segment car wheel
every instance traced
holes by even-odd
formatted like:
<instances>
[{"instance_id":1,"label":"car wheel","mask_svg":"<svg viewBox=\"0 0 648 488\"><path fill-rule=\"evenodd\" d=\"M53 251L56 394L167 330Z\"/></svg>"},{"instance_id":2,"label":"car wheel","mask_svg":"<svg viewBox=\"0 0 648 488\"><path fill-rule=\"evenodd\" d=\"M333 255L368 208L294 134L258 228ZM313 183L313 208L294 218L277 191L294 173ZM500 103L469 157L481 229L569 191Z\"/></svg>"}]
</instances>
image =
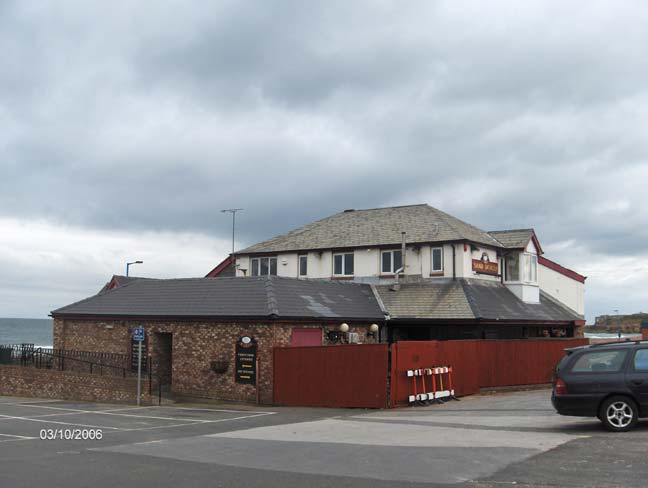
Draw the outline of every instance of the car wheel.
<instances>
[{"instance_id":1,"label":"car wheel","mask_svg":"<svg viewBox=\"0 0 648 488\"><path fill-rule=\"evenodd\" d=\"M622 432L630 430L638 423L638 410L634 401L628 397L622 396L614 396L605 400L601 406L599 414L599 418L606 428L611 431L618 432Z\"/></svg>"}]
</instances>

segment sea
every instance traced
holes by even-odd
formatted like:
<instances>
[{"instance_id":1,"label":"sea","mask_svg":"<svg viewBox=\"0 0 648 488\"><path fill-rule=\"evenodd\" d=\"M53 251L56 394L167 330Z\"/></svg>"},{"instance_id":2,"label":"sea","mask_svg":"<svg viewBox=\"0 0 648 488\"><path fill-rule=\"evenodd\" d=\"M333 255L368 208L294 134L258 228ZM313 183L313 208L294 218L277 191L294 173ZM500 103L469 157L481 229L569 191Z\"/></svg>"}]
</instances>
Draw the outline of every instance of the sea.
<instances>
[{"instance_id":1,"label":"sea","mask_svg":"<svg viewBox=\"0 0 648 488\"><path fill-rule=\"evenodd\" d=\"M13 318L0 318L0 345L13 344L20 344L27 343L42 347L52 347L53 343L53 323L52 319L35 319Z\"/></svg>"}]
</instances>

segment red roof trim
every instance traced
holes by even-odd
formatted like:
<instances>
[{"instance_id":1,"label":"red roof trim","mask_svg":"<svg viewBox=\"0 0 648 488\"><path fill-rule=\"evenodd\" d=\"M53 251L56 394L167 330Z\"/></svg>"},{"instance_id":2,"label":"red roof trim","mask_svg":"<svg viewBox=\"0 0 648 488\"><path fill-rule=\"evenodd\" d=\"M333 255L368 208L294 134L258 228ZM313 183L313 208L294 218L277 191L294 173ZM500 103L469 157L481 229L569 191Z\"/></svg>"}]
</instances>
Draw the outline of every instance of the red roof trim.
<instances>
[{"instance_id":1,"label":"red roof trim","mask_svg":"<svg viewBox=\"0 0 648 488\"><path fill-rule=\"evenodd\" d=\"M546 258L542 256L538 256L538 263L561 274L579 282L584 283L587 277L576 272Z\"/></svg>"},{"instance_id":2,"label":"red roof trim","mask_svg":"<svg viewBox=\"0 0 648 488\"><path fill-rule=\"evenodd\" d=\"M545 253L544 252L535 233L535 231L532 231L531 239L529 240L533 241L535 248L536 246L538 256L539 256ZM528 242L527 245L528 247Z\"/></svg>"},{"instance_id":3,"label":"red roof trim","mask_svg":"<svg viewBox=\"0 0 648 488\"><path fill-rule=\"evenodd\" d=\"M204 277L209 278L217 277L227 266L229 266L232 262L232 257L231 255L226 258L213 269Z\"/></svg>"}]
</instances>

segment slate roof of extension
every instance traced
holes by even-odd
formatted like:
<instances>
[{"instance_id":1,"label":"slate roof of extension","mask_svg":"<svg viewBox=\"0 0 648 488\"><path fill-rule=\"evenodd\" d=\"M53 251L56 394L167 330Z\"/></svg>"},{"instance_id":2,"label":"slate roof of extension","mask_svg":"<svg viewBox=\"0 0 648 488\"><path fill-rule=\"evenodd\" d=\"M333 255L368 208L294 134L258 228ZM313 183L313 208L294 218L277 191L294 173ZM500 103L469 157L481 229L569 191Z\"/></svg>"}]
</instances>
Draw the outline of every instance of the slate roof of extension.
<instances>
[{"instance_id":1,"label":"slate roof of extension","mask_svg":"<svg viewBox=\"0 0 648 488\"><path fill-rule=\"evenodd\" d=\"M266 318L314 318L319 319L334 318L384 320L384 314L370 286L336 281L304 280L274 277L235 278L145 279L137 279L112 290L107 291L53 311L52 316L90 316L193 317L243 317Z\"/></svg>"},{"instance_id":2,"label":"slate roof of extension","mask_svg":"<svg viewBox=\"0 0 648 488\"><path fill-rule=\"evenodd\" d=\"M497 320L508 321L567 321L583 320L583 316L564 306L541 291L539 304L529 304L523 302L501 283L493 281L461 279L456 280L438 279L438 280L415 283L403 283L399 291L392 291L391 286L383 285L376 287L380 297L391 319L469 319Z\"/></svg>"},{"instance_id":3,"label":"slate roof of extension","mask_svg":"<svg viewBox=\"0 0 648 488\"><path fill-rule=\"evenodd\" d=\"M514 249L525 248L531 238L534 234L534 229L517 229L513 230L489 231L489 234L501 242L504 247Z\"/></svg>"},{"instance_id":4,"label":"slate roof of extension","mask_svg":"<svg viewBox=\"0 0 648 488\"><path fill-rule=\"evenodd\" d=\"M289 232L259 243L237 252L241 254L320 249L344 248L385 245L399 245L402 241L402 232L406 231L406 240L408 244L417 243L466 240L491 246L502 247L500 243L488 233L426 204L361 210L344 211L314 222Z\"/></svg>"}]
</instances>

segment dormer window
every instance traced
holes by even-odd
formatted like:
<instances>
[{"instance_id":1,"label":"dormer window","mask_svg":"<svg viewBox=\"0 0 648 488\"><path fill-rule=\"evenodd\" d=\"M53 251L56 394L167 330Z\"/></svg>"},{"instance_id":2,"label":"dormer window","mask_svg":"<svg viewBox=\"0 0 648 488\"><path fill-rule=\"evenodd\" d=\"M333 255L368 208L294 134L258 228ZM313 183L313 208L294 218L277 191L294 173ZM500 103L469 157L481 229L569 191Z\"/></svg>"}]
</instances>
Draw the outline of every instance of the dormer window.
<instances>
[{"instance_id":1,"label":"dormer window","mask_svg":"<svg viewBox=\"0 0 648 488\"><path fill-rule=\"evenodd\" d=\"M252 258L250 261L250 276L277 276L277 257L261 257L259 258Z\"/></svg>"},{"instance_id":2,"label":"dormer window","mask_svg":"<svg viewBox=\"0 0 648 488\"><path fill-rule=\"evenodd\" d=\"M505 281L510 282L516 282L520 281L520 257L519 253L513 253L505 256Z\"/></svg>"},{"instance_id":3,"label":"dormer window","mask_svg":"<svg viewBox=\"0 0 648 488\"><path fill-rule=\"evenodd\" d=\"M381 251L381 272L384 274L393 274L397 271L402 267L402 250L390 250L386 251Z\"/></svg>"},{"instance_id":4,"label":"dormer window","mask_svg":"<svg viewBox=\"0 0 648 488\"><path fill-rule=\"evenodd\" d=\"M524 254L524 281L531 283L537 283L537 256L533 254Z\"/></svg>"}]
</instances>

